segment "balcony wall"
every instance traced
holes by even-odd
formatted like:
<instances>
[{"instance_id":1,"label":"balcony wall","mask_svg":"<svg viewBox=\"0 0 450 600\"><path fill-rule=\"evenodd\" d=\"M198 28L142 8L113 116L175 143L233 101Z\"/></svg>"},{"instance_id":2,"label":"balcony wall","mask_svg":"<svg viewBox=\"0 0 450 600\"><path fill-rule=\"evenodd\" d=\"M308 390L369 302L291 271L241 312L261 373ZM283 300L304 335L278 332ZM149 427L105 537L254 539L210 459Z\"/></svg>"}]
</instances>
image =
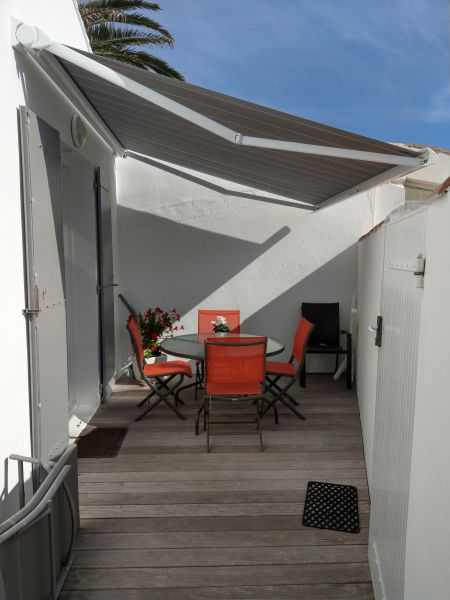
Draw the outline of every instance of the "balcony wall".
<instances>
[{"instance_id":1,"label":"balcony wall","mask_svg":"<svg viewBox=\"0 0 450 600\"><path fill-rule=\"evenodd\" d=\"M447 598L450 581L446 561L449 554L448 499L450 492L450 478L448 474L450 407L448 400L449 377L447 345L450 334L450 320L448 310L450 296L449 281L449 247L450 207L448 199L446 195L430 203L427 212L426 248L426 268L419 327L417 382L415 393L415 406L405 546L405 599L418 600L426 596L439 600ZM359 320L357 386L366 462L370 490L372 485L372 462L376 400L376 387L378 351L373 345L373 335L367 332L367 325L375 323L380 305L384 252L384 232L378 229L359 244L359 275L358 288ZM413 175L415 180L440 184L450 173L450 155L441 152L438 163ZM391 531L390 544L396 543ZM375 511L375 499L372 494L372 506Z\"/></svg>"},{"instance_id":2,"label":"balcony wall","mask_svg":"<svg viewBox=\"0 0 450 600\"><path fill-rule=\"evenodd\" d=\"M199 307L240 308L244 331L266 334L281 338L290 348L293 329L299 316L301 301L340 301L342 326L349 326L350 311L356 292L357 261L356 240L373 226L374 193L365 193L340 204L312 214L299 209L263 201L227 196L135 160L129 158L117 161L120 290L139 311L157 305L167 308L179 308L186 331L196 331L196 314ZM129 343L124 328L120 327L121 352L124 362L129 354ZM333 370L334 358L310 365L313 371ZM123 322L126 316L124 309L121 314Z\"/></svg>"},{"instance_id":3,"label":"balcony wall","mask_svg":"<svg viewBox=\"0 0 450 600\"><path fill-rule=\"evenodd\" d=\"M450 493L450 473L448 463L450 452L449 430L450 426L450 404L449 400L450 372L448 365L448 345L450 337L450 244L449 240L450 220L450 205L448 197L444 196L431 204L428 213L426 272L420 328L414 435L412 454L405 571L405 597L409 600L419 600L427 596L436 600L444 600L449 597L450 577L447 563L450 552L450 521L448 517L448 508Z\"/></svg>"}]
</instances>

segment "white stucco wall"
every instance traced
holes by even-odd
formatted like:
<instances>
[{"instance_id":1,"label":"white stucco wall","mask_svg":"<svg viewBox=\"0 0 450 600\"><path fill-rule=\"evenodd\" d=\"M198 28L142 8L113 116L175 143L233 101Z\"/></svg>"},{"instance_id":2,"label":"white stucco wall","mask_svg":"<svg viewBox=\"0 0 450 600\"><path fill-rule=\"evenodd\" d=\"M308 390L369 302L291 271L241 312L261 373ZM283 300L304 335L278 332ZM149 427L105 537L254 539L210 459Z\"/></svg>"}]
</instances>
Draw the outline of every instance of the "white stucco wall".
<instances>
[{"instance_id":1,"label":"white stucco wall","mask_svg":"<svg viewBox=\"0 0 450 600\"><path fill-rule=\"evenodd\" d=\"M420 329L413 450L412 454L405 573L405 600L421 600L426 597L435 600L448 600L450 587L450 572L448 566L450 551L450 523L449 514L450 480L449 458L450 454L450 376L448 347L450 336L450 200L447 195L433 202L428 210L426 268Z\"/></svg>"},{"instance_id":2,"label":"white stucco wall","mask_svg":"<svg viewBox=\"0 0 450 600\"><path fill-rule=\"evenodd\" d=\"M3 283L0 317L0 329L2 333L2 341L0 345L0 376L3 384L0 414L0 487L1 501L16 484L16 467L12 465L7 475L6 457L12 452L30 455L30 431L27 368L27 349L25 320L21 312L24 305L24 288L20 166L17 120L17 110L19 106L25 104L60 132L62 141L72 145L70 133L70 119L75 110L60 93L51 82L38 73L29 60L17 55L11 47L10 16L13 16L38 26L55 39L79 48L87 49L86 42L73 0L3 0L0 4L0 71L2 75L2 92L0 96L0 129L2 133L1 165L2 175L2 201L0 211L0 279ZM95 164L100 164L113 175L114 165L112 153L90 128L87 141L83 149L84 156ZM4 512L9 508L4 504Z\"/></svg>"},{"instance_id":3,"label":"white stucco wall","mask_svg":"<svg viewBox=\"0 0 450 600\"><path fill-rule=\"evenodd\" d=\"M352 299L356 292L357 253L356 242L373 225L373 200L368 193L311 215L296 208L224 195L132 159L117 160L118 188L118 209L121 291L139 311L157 305L169 308L176 307L181 311L183 323L187 331L197 331L197 308L240 308L243 331L261 333L284 340L289 354L302 301L340 301L342 327L348 327ZM123 326L121 337L123 361L130 354L129 341ZM329 363L311 365L312 369L332 370L335 362L332 357ZM122 309L122 321L127 316Z\"/></svg>"}]
</instances>

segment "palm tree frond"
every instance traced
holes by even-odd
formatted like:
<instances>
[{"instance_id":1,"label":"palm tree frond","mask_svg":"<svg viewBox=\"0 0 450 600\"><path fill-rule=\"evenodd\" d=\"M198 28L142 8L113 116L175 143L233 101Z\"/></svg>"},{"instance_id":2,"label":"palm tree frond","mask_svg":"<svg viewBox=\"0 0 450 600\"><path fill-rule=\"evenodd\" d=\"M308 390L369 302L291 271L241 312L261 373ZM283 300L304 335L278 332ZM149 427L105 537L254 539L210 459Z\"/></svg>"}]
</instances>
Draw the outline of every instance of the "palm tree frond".
<instances>
[{"instance_id":1,"label":"palm tree frond","mask_svg":"<svg viewBox=\"0 0 450 600\"><path fill-rule=\"evenodd\" d=\"M90 16L89 20L84 20L84 23L87 30L93 27L96 27L105 23L109 23L113 24L118 23L133 25L154 30L170 39L173 39L170 33L156 21L136 11L125 13L117 12L113 13L109 11L99 11L98 13Z\"/></svg>"},{"instance_id":2,"label":"palm tree frond","mask_svg":"<svg viewBox=\"0 0 450 600\"><path fill-rule=\"evenodd\" d=\"M108 13L100 14L100 13L86 26L89 28L97 26L106 22L113 24L118 23L127 24L141 27L151 29L171 39L173 39L170 33L156 21L136 11L134 11L124 14L119 13L115 14Z\"/></svg>"},{"instance_id":3,"label":"palm tree frond","mask_svg":"<svg viewBox=\"0 0 450 600\"><path fill-rule=\"evenodd\" d=\"M158 34L142 32L141 30L128 28L109 26L111 25L100 25L91 29L89 35L91 43L93 49L107 45L121 46L130 45L139 45L137 46L148 45L173 46L173 39Z\"/></svg>"},{"instance_id":4,"label":"palm tree frond","mask_svg":"<svg viewBox=\"0 0 450 600\"><path fill-rule=\"evenodd\" d=\"M78 1L80 15L86 27L92 24L98 23L102 21L117 21L126 17L131 12L139 14L136 9L143 10L150 10L157 11L161 10L159 4L147 2L143 0L91 0L87 2ZM145 15L141 15L144 20Z\"/></svg>"},{"instance_id":5,"label":"palm tree frond","mask_svg":"<svg viewBox=\"0 0 450 600\"><path fill-rule=\"evenodd\" d=\"M167 41L164 42L173 46L174 40L170 33L156 22L146 18L136 13L135 15L128 15L122 18L121 17L114 21L102 19L97 22L89 24L86 28L86 30L89 36L97 36L97 29L108 27L112 34L117 25L121 24L128 25L136 25L142 28L143 30L148 29L154 31Z\"/></svg>"},{"instance_id":6,"label":"palm tree frond","mask_svg":"<svg viewBox=\"0 0 450 600\"><path fill-rule=\"evenodd\" d=\"M150 10L157 11L161 10L159 3L148 2L145 0L87 0L89 1L82 0L78 0L80 14L89 14L97 12L98 10L125 11L132 9Z\"/></svg>"},{"instance_id":7,"label":"palm tree frond","mask_svg":"<svg viewBox=\"0 0 450 600\"><path fill-rule=\"evenodd\" d=\"M183 80L183 76L163 60L136 48L140 46L174 46L174 39L171 34L156 21L140 11L160 11L160 4L143 0L78 0L80 14L87 32L93 51L97 54L134 65L144 69L152 69L156 72L171 77Z\"/></svg>"},{"instance_id":8,"label":"palm tree frond","mask_svg":"<svg viewBox=\"0 0 450 600\"><path fill-rule=\"evenodd\" d=\"M131 48L102 48L96 53L104 57L134 65L134 66L145 69L150 69L157 73L183 81L184 81L184 77L177 71L168 65L168 63L161 59L142 51L135 50Z\"/></svg>"}]
</instances>

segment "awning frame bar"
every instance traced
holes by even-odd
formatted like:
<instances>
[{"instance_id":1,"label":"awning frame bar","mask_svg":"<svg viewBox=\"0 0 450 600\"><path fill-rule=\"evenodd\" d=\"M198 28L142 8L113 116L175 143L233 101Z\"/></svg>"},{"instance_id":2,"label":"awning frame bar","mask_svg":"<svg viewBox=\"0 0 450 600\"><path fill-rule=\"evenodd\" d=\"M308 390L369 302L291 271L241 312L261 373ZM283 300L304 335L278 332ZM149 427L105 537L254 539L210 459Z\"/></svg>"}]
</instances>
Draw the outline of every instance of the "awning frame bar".
<instances>
[{"instance_id":1,"label":"awning frame bar","mask_svg":"<svg viewBox=\"0 0 450 600\"><path fill-rule=\"evenodd\" d=\"M240 144L247 146L287 151L327 157L347 159L396 165L401 166L411 166L416 169L421 166L425 166L429 162L429 157L426 151L422 154L416 157L408 156L392 155L384 153L378 153L341 148L330 147L310 144L245 136L241 136Z\"/></svg>"},{"instance_id":2,"label":"awning frame bar","mask_svg":"<svg viewBox=\"0 0 450 600\"><path fill-rule=\"evenodd\" d=\"M336 204L358 194L368 191L380 185L388 183L394 179L408 174L417 170L417 168L411 168L405 172L405 166L397 166L380 174L342 192L327 199L317 205L317 209L322 209L330 205ZM430 164L436 161L432 155L434 155L437 160L437 155L431 150Z\"/></svg>"},{"instance_id":3,"label":"awning frame bar","mask_svg":"<svg viewBox=\"0 0 450 600\"><path fill-rule=\"evenodd\" d=\"M322 146L282 140L268 139L244 135L225 126L161 94L66 46L52 41L39 29L20 22L15 29L16 42L25 47L48 51L54 55L75 65L135 95L232 143L239 145L301 153L312 155L397 165L414 169L422 167L432 162L432 156L428 150L416 156L403 156L341 148Z\"/></svg>"}]
</instances>

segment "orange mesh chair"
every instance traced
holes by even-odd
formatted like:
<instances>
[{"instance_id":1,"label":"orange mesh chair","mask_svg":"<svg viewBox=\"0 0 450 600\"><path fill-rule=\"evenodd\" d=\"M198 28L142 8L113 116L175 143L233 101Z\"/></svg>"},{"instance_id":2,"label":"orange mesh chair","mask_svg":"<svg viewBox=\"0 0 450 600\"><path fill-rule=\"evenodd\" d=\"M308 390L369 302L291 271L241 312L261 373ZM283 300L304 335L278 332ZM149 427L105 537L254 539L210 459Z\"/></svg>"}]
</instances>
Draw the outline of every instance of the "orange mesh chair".
<instances>
[{"instance_id":1,"label":"orange mesh chair","mask_svg":"<svg viewBox=\"0 0 450 600\"><path fill-rule=\"evenodd\" d=\"M215 321L219 315L225 317L230 328L230 333L240 333L240 310L218 310L202 309L198 311L198 334L209 334L213 333L213 326L212 321ZM198 360L196 364L196 376L195 399L197 400L198 389L201 389L203 381L203 365L201 360Z\"/></svg>"},{"instance_id":2,"label":"orange mesh chair","mask_svg":"<svg viewBox=\"0 0 450 600\"><path fill-rule=\"evenodd\" d=\"M211 425L215 424L238 423L255 423L255 421L211 421L210 416L213 401L234 402L250 401L256 403L256 415L257 431L260 441L260 449L264 450L262 435L261 420L262 405L265 401L264 395L265 389L265 371L267 338L261 337L253 337L239 338L227 337L225 338L210 338L205 341L205 379L204 412L206 419L207 443L207 451L210 452L210 439Z\"/></svg>"},{"instance_id":3,"label":"orange mesh chair","mask_svg":"<svg viewBox=\"0 0 450 600\"><path fill-rule=\"evenodd\" d=\"M134 317L130 314L126 326L129 333L133 349L142 378L149 387L151 391L141 404L149 400L154 396L158 397L142 414L135 419L138 422L159 404L163 402L181 419L186 420L186 418L179 410L176 405L177 403L175 392L182 382L185 376L192 377L192 370L188 362L180 361L169 361L161 363L149 364L145 364L143 343L140 332ZM178 381L171 386L168 385L175 377L179 377ZM172 396L175 397L175 405L168 398Z\"/></svg>"},{"instance_id":4,"label":"orange mesh chair","mask_svg":"<svg viewBox=\"0 0 450 600\"><path fill-rule=\"evenodd\" d=\"M267 390L275 397L266 404L268 405L264 408L263 415L267 413L279 401L281 402L298 417L303 420L307 419L295 407L298 403L293 397L289 395L288 391L295 382L300 379L301 373L305 358L305 353L308 340L315 326L303 317L296 329L291 357L288 362L274 361L267 361L266 366L266 381L268 385ZM283 387L278 386L278 381L283 377L288 378L288 383Z\"/></svg>"}]
</instances>

